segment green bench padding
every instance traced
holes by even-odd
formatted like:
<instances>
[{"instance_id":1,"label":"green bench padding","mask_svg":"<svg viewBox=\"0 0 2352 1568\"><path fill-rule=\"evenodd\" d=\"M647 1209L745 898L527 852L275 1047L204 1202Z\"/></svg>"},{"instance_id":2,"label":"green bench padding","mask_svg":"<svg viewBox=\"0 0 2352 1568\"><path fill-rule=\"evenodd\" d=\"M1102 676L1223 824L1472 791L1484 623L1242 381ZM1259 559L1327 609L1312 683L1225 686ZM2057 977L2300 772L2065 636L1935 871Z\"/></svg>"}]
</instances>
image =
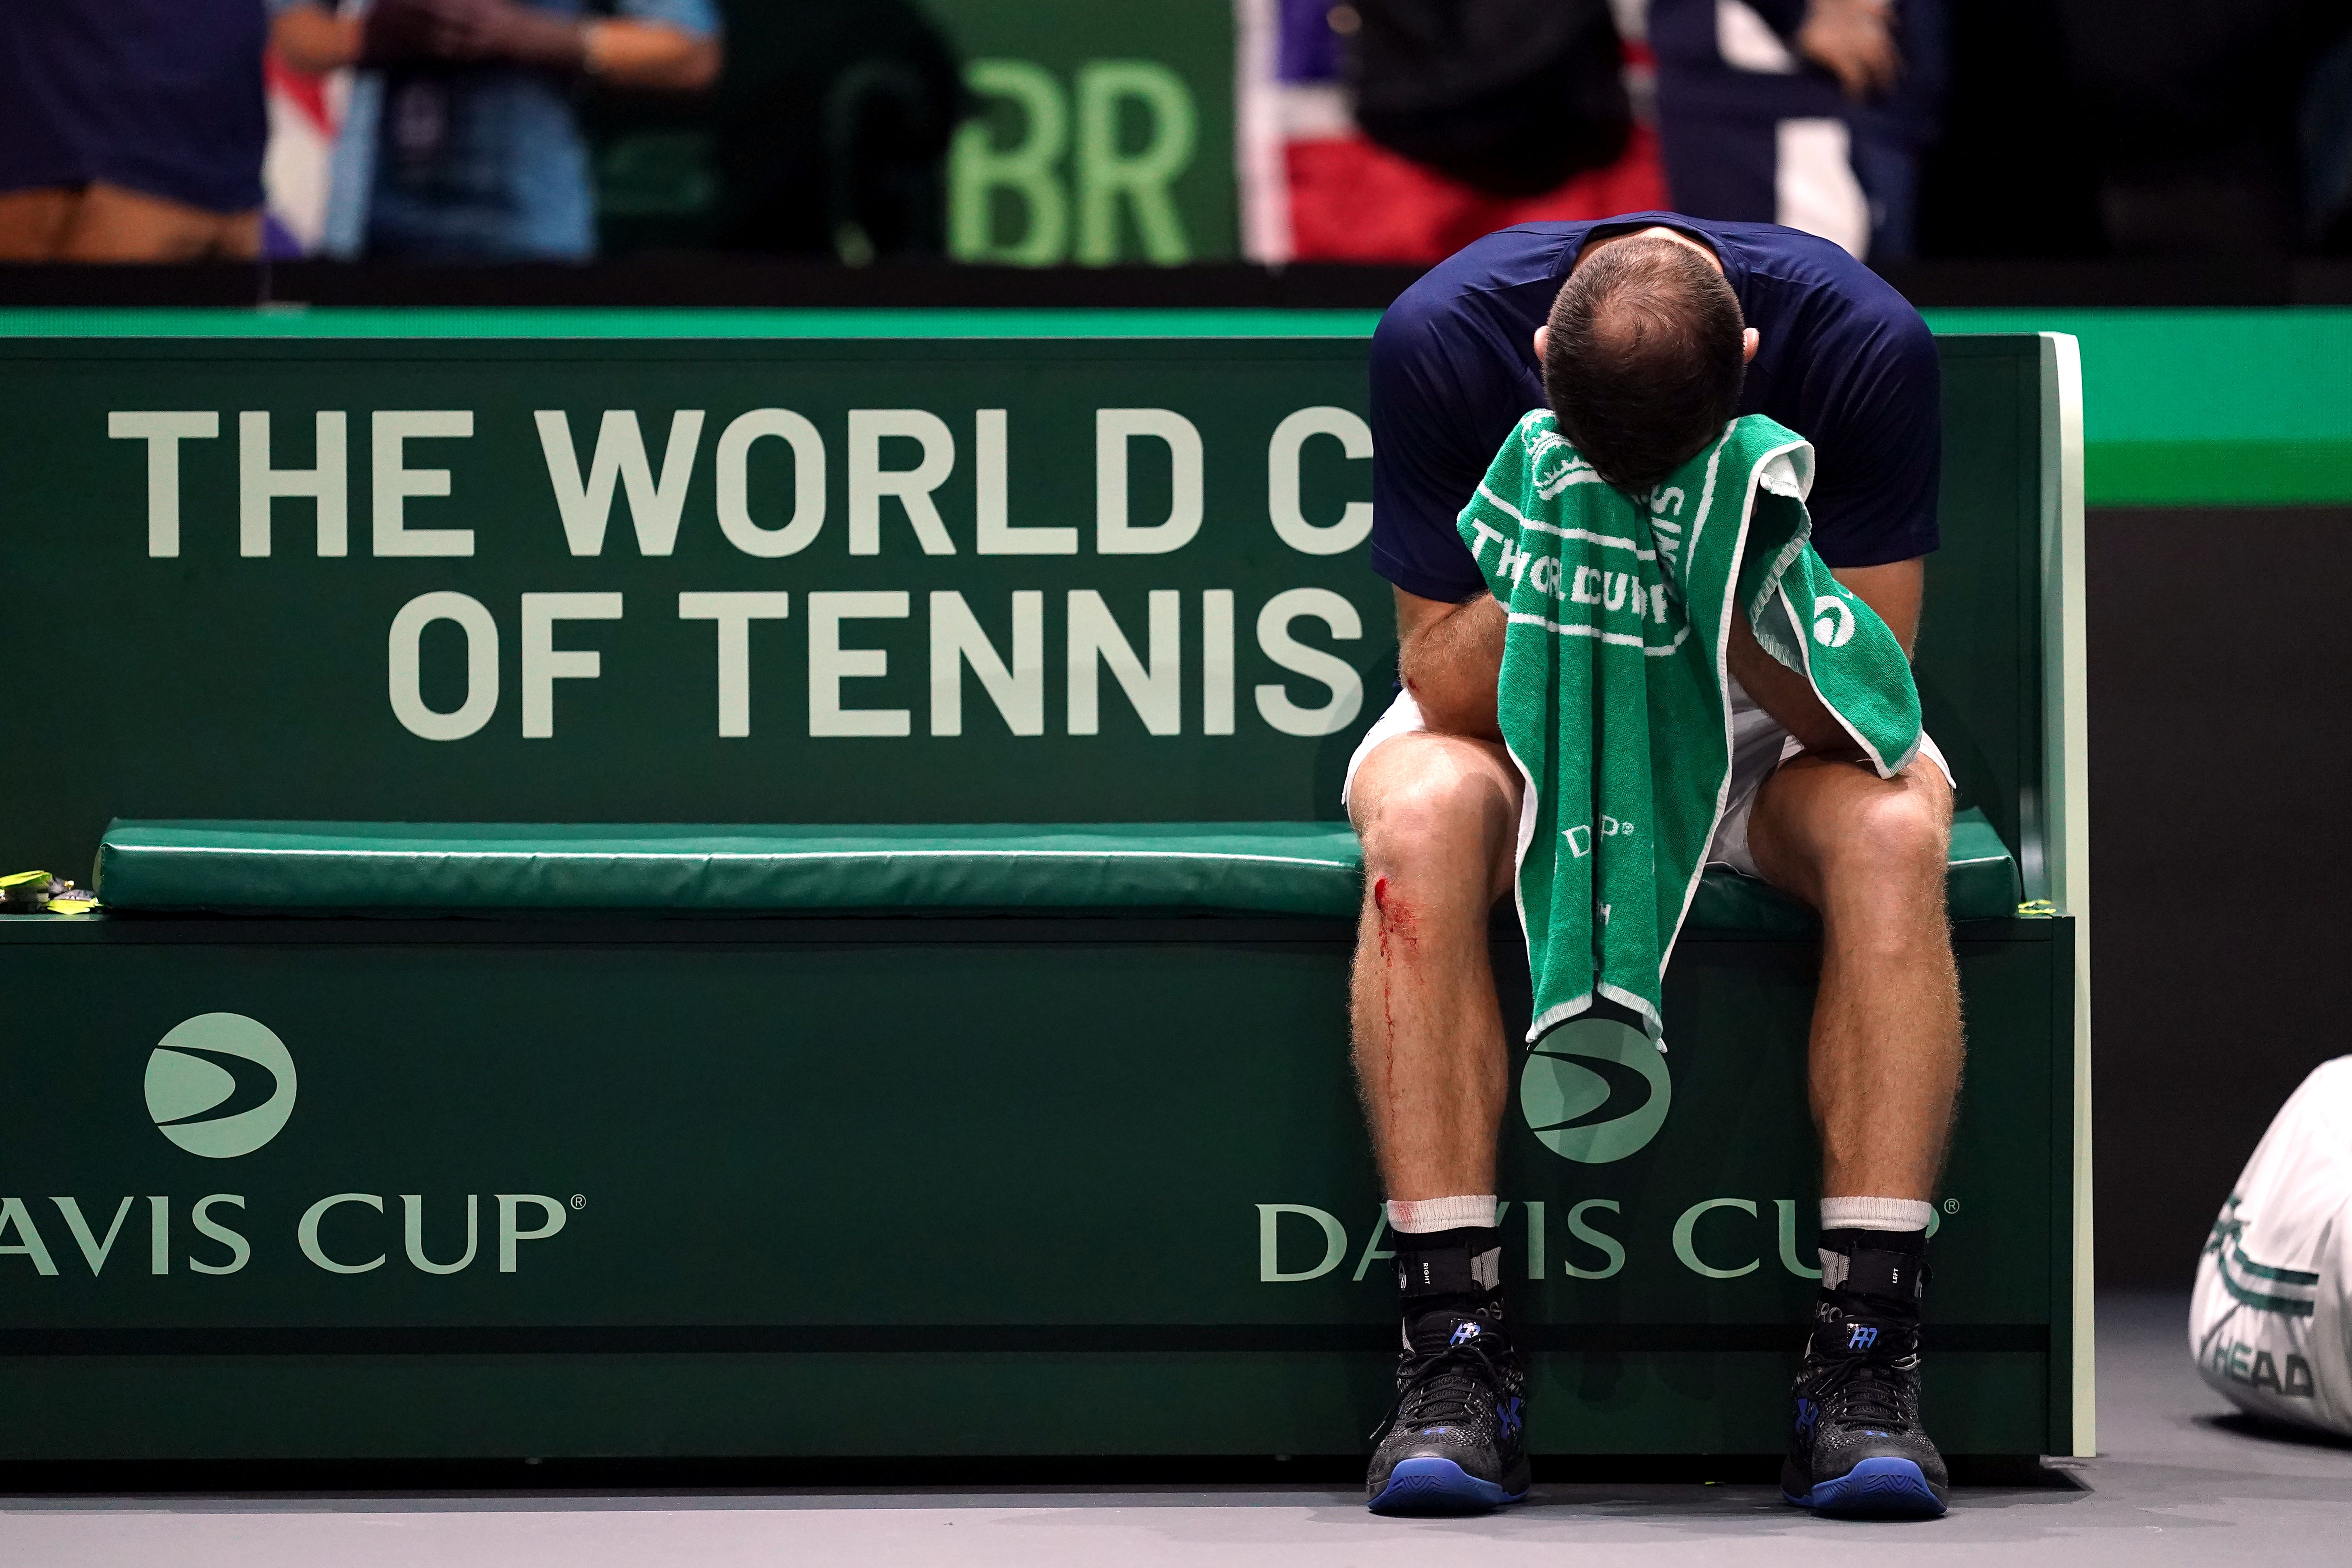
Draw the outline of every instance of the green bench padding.
<instances>
[{"instance_id":1,"label":"green bench padding","mask_svg":"<svg viewBox=\"0 0 2352 1568\"><path fill-rule=\"evenodd\" d=\"M97 889L109 907L128 910L462 911L649 910L677 912L809 912L887 910L1147 909L1348 917L1357 910L1360 853L1351 830L1333 822L932 826L787 826L404 824L119 820L110 826L98 854ZM1948 900L1954 919L2010 915L2021 897L2015 863L1980 812L1968 810L1955 821ZM1811 912L1761 883L1718 871L1703 878L1690 929L1800 933L1812 929Z\"/></svg>"},{"instance_id":2,"label":"green bench padding","mask_svg":"<svg viewBox=\"0 0 2352 1568\"><path fill-rule=\"evenodd\" d=\"M1272 914L1349 915L1358 902L1360 847L1344 823L1216 823L931 826L775 826L114 822L100 843L97 872L100 898L111 908L152 910L645 910L726 912L978 909L1196 909Z\"/></svg>"}]
</instances>

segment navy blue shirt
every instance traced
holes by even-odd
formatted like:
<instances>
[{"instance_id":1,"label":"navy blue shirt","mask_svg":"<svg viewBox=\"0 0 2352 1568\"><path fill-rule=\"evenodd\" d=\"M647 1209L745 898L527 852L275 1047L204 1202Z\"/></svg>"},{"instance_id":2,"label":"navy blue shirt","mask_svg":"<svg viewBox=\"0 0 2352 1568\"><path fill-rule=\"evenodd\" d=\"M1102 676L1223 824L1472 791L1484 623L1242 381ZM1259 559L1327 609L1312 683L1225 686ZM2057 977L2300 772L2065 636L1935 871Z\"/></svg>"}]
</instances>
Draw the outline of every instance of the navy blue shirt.
<instances>
[{"instance_id":1,"label":"navy blue shirt","mask_svg":"<svg viewBox=\"0 0 2352 1568\"><path fill-rule=\"evenodd\" d=\"M219 213L242 212L263 204L261 172L267 135L262 57L268 37L263 0L20 0L0 5L0 191L104 182Z\"/></svg>"},{"instance_id":2,"label":"navy blue shirt","mask_svg":"<svg viewBox=\"0 0 2352 1568\"><path fill-rule=\"evenodd\" d=\"M1740 413L1761 413L1808 438L1817 450L1816 481L1809 500L1815 548L1831 567L1858 567L1914 559L1936 550L1940 441L1939 370L1932 337L1917 312L1892 288L1832 242L1786 227L1643 213L1591 223L1531 223L1502 230L1474 243L1423 277L1387 310L1374 336L1369 370L1374 439L1371 564L1384 579L1420 597L1456 603L1486 591L1485 579L1456 531L1456 519L1518 418L1546 401L1531 341L1588 237L1668 225L1711 247L1760 342L1745 379Z\"/></svg>"}]
</instances>

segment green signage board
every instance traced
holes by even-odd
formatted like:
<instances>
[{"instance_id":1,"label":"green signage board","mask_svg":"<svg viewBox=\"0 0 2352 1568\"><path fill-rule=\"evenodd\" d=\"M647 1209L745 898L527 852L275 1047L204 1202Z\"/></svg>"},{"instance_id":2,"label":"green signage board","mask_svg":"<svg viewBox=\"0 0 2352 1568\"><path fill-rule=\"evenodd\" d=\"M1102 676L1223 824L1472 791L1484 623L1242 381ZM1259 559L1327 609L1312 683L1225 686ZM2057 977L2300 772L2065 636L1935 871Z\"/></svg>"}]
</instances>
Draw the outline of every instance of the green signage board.
<instances>
[{"instance_id":1,"label":"green signage board","mask_svg":"<svg viewBox=\"0 0 2352 1568\"><path fill-rule=\"evenodd\" d=\"M1137 0L1113 6L1067 0L917 0L961 63L975 113L959 128L946 160L943 231L949 254L961 260L1013 265L1170 265L1238 258L1233 6L1224 0ZM720 240L717 221L724 202L709 100L640 95L594 100L589 107L603 253L706 248ZM820 92L872 66L858 59L859 43L822 20L779 18L749 1L728 5L734 70L746 81L779 80ZM872 259L853 237L835 233L835 249L852 264ZM814 81L809 49L840 74Z\"/></svg>"},{"instance_id":2,"label":"green signage board","mask_svg":"<svg viewBox=\"0 0 2352 1568\"><path fill-rule=\"evenodd\" d=\"M82 868L109 816L540 821L1037 821L1312 818L1338 816L1338 780L1353 739L1386 702L1393 670L1388 590L1360 564L1370 508L1360 342L993 341L929 342L28 342L0 345L0 570L42 605L3 629L10 729L70 758L73 775L9 782L11 858Z\"/></svg>"},{"instance_id":3,"label":"green signage board","mask_svg":"<svg viewBox=\"0 0 2352 1568\"><path fill-rule=\"evenodd\" d=\"M961 130L950 158L950 251L960 259L1027 265L1139 263L1163 265L1234 258L1238 255L1233 6L1224 0L1155 0L1148 5L1088 4L1084 0L923 0L959 47L983 113Z\"/></svg>"},{"instance_id":4,"label":"green signage board","mask_svg":"<svg viewBox=\"0 0 2352 1568\"><path fill-rule=\"evenodd\" d=\"M11 861L76 872L109 816L408 820L814 822L1332 819L1344 762L1394 679L1390 592L1363 563L1370 494L1362 318L1216 313L926 313L913 322L850 312L456 314L411 339L381 312L187 320L188 337L124 338L120 316L22 318L32 334L0 341L0 572L38 607L0 625L9 727L68 759L70 773L18 773L1 784ZM2041 419L2033 340L1945 339L1944 530L1918 668L1930 725L2038 891L2041 627L2019 584L2038 583Z\"/></svg>"},{"instance_id":5,"label":"green signage board","mask_svg":"<svg viewBox=\"0 0 2352 1568\"><path fill-rule=\"evenodd\" d=\"M2079 337L2083 363L2086 501L2103 507L2342 505L2352 501L2352 380L2342 370L2352 355L2352 310L2308 306L2289 308L2167 309L2059 308L2013 309L1930 309L1924 313L1938 333L2066 332Z\"/></svg>"}]
</instances>

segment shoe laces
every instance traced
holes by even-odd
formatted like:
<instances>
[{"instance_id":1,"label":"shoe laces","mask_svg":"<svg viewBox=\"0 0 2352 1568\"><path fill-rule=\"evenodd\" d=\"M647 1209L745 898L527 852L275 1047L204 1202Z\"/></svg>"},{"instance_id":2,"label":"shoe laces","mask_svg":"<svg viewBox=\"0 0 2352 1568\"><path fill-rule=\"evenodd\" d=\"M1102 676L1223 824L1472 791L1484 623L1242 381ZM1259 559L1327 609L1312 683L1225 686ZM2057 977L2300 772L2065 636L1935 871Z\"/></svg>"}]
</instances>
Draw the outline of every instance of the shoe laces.
<instances>
[{"instance_id":1,"label":"shoe laces","mask_svg":"<svg viewBox=\"0 0 2352 1568\"><path fill-rule=\"evenodd\" d=\"M1831 1359L1813 1394L1825 1415L1839 1424L1853 1426L1901 1426L1912 1420L1907 1402L1908 1375L1918 1364L1916 1354L1895 1359L1855 1355Z\"/></svg>"},{"instance_id":2,"label":"shoe laces","mask_svg":"<svg viewBox=\"0 0 2352 1568\"><path fill-rule=\"evenodd\" d=\"M1400 1368L1399 1394L1370 1439L1376 1445L1400 1424L1417 1426L1467 1419L1476 1411L1478 1394L1482 1390L1491 1397L1507 1378L1496 1356L1509 1353L1501 1349L1501 1336L1486 1332L1430 1352L1408 1355Z\"/></svg>"}]
</instances>

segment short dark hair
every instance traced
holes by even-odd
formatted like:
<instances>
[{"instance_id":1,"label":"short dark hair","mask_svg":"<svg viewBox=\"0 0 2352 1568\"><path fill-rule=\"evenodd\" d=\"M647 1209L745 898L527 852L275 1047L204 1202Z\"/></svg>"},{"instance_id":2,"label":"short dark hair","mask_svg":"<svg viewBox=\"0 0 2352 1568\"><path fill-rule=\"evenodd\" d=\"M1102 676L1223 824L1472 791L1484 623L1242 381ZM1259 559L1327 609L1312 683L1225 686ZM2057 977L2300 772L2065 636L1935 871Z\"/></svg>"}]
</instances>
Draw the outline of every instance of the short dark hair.
<instances>
[{"instance_id":1,"label":"short dark hair","mask_svg":"<svg viewBox=\"0 0 2352 1568\"><path fill-rule=\"evenodd\" d=\"M1553 303L1542 370L1546 395L1561 433L1609 483L1629 492L1646 491L1702 450L1737 413L1745 372L1744 321L1737 297L1720 272L1692 247L1664 237L1634 237L1607 243L1588 254L1573 270Z\"/></svg>"}]
</instances>

